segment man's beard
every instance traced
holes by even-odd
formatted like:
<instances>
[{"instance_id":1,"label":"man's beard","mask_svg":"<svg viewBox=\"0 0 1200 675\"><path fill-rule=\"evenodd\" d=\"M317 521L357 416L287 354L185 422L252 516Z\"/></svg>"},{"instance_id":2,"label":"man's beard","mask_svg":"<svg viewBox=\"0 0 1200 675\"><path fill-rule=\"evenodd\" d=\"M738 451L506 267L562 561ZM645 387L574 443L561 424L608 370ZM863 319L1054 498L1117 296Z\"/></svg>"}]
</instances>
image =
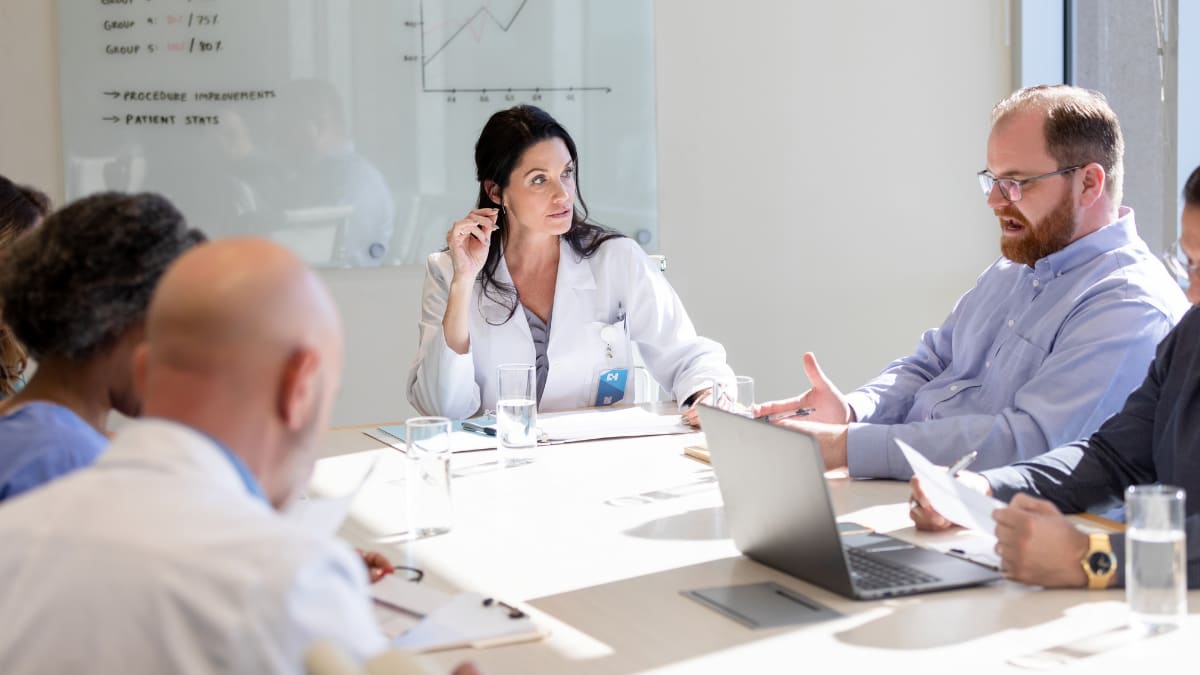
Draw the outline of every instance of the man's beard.
<instances>
[{"instance_id":1,"label":"man's beard","mask_svg":"<svg viewBox=\"0 0 1200 675\"><path fill-rule=\"evenodd\" d=\"M1001 247L1003 256L1011 261L1033 267L1037 261L1062 249L1071 243L1075 229L1071 199L1067 194L1060 203L1034 227L1011 205L995 212L999 218L1010 218L1024 224L1025 232L1020 238L1001 238Z\"/></svg>"}]
</instances>

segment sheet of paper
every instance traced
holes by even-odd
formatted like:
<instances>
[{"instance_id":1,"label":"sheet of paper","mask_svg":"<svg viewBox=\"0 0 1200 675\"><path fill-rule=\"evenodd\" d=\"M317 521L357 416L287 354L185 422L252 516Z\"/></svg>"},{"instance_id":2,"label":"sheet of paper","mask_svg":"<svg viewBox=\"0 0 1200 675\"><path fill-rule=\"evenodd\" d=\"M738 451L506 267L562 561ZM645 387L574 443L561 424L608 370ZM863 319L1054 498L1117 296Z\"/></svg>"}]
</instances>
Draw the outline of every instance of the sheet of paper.
<instances>
[{"instance_id":1,"label":"sheet of paper","mask_svg":"<svg viewBox=\"0 0 1200 675\"><path fill-rule=\"evenodd\" d=\"M327 533L331 536L335 535L349 514L352 504L374 472L378 464L378 455L374 455L365 471L356 482L354 488L347 493L335 496L321 496L314 484L310 483L309 494L291 502L282 513L285 517L302 525L306 530Z\"/></svg>"},{"instance_id":2,"label":"sheet of paper","mask_svg":"<svg viewBox=\"0 0 1200 675\"><path fill-rule=\"evenodd\" d=\"M903 441L895 440L916 475L933 508L953 523L994 536L995 524L992 514L995 509L1005 507L1004 503L975 491L964 485Z\"/></svg>"},{"instance_id":3,"label":"sheet of paper","mask_svg":"<svg viewBox=\"0 0 1200 675\"><path fill-rule=\"evenodd\" d=\"M441 591L425 584L414 582L396 575L389 575L370 586L370 593L372 598L392 607L399 608L411 614L423 617L449 602L453 597L452 593Z\"/></svg>"},{"instance_id":4,"label":"sheet of paper","mask_svg":"<svg viewBox=\"0 0 1200 675\"><path fill-rule=\"evenodd\" d=\"M696 430L683 424L679 413L656 414L639 407L629 407L565 413L555 413L538 416L538 426L547 441L551 443L613 438L688 433Z\"/></svg>"},{"instance_id":5,"label":"sheet of paper","mask_svg":"<svg viewBox=\"0 0 1200 675\"><path fill-rule=\"evenodd\" d=\"M414 582L396 575L390 575L371 585L370 594L375 603L375 616L384 634L391 638L395 638L414 628L424 617L450 601L453 597L452 593L441 591L424 584Z\"/></svg>"}]
</instances>

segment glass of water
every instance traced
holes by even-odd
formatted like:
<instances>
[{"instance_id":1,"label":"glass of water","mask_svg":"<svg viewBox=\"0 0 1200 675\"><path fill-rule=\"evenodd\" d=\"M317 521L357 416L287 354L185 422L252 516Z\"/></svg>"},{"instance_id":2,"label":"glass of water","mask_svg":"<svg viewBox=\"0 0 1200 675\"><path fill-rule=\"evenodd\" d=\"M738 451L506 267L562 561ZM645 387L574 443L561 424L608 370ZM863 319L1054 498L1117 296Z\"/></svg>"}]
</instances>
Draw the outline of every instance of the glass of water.
<instances>
[{"instance_id":1,"label":"glass of water","mask_svg":"<svg viewBox=\"0 0 1200 675\"><path fill-rule=\"evenodd\" d=\"M742 415L751 416L751 409L755 401L754 380L751 376L737 375L731 380L719 379L713 380L710 402L715 407Z\"/></svg>"},{"instance_id":2,"label":"glass of water","mask_svg":"<svg viewBox=\"0 0 1200 675\"><path fill-rule=\"evenodd\" d=\"M1180 626L1187 612L1186 544L1184 526L1186 492L1181 488L1164 485L1130 486L1126 492L1126 587L1132 626L1149 633L1163 632Z\"/></svg>"},{"instance_id":3,"label":"glass of water","mask_svg":"<svg viewBox=\"0 0 1200 675\"><path fill-rule=\"evenodd\" d=\"M506 468L531 463L535 458L538 433L536 425L536 371L532 364L503 364L498 367L498 391L496 409L498 444L500 461Z\"/></svg>"},{"instance_id":4,"label":"glass of water","mask_svg":"<svg viewBox=\"0 0 1200 675\"><path fill-rule=\"evenodd\" d=\"M450 443L451 421L444 417L417 417L406 420L405 490L410 533L415 538L428 537L450 532L453 516L450 482Z\"/></svg>"}]
</instances>

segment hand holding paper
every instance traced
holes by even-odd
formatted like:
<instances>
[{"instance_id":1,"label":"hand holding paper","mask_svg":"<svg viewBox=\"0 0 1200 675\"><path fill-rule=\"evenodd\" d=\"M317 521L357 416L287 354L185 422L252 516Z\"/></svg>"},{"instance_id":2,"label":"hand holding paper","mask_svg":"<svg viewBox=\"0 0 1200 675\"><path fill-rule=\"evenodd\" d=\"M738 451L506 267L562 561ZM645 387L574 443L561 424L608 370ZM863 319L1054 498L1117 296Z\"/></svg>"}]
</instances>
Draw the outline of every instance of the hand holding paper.
<instances>
[{"instance_id":1,"label":"hand holding paper","mask_svg":"<svg viewBox=\"0 0 1200 675\"><path fill-rule=\"evenodd\" d=\"M994 536L996 526L991 512L1006 506L1003 502L979 493L962 484L951 475L935 465L906 443L896 440L897 444L919 480L933 508L948 520L962 526Z\"/></svg>"}]
</instances>

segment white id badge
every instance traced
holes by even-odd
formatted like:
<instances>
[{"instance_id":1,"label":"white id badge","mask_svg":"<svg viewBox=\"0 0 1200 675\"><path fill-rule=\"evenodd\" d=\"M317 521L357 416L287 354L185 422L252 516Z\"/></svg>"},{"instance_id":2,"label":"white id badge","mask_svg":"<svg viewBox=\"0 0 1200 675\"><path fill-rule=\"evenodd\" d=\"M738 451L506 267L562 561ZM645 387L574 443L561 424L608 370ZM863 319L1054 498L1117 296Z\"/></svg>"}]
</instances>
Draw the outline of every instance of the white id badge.
<instances>
[{"instance_id":1,"label":"white id badge","mask_svg":"<svg viewBox=\"0 0 1200 675\"><path fill-rule=\"evenodd\" d=\"M629 381L630 366L630 343L624 311L619 307L618 321L610 324L602 324L599 333L601 347L604 351L603 360L604 367L598 374L596 380L596 393L593 405L598 407L612 405L624 399Z\"/></svg>"}]
</instances>

